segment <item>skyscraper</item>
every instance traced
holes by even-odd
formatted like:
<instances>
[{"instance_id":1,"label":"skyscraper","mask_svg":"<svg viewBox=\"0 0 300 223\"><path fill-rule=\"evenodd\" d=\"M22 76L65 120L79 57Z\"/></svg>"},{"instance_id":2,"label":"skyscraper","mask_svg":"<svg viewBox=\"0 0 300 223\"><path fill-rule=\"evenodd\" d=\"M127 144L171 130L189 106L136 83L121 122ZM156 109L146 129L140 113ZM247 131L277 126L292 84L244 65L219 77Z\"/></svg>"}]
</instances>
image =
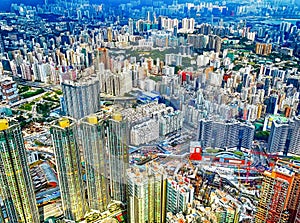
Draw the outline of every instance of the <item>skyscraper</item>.
<instances>
[{"instance_id":1,"label":"skyscraper","mask_svg":"<svg viewBox=\"0 0 300 223\"><path fill-rule=\"evenodd\" d=\"M1 195L7 214L8 222L35 223L40 223L39 214L35 199L33 184L31 180L24 143L20 126L17 124L12 124L11 127L6 119L1 119L0 122L0 168L1 172L0 177L0 187Z\"/></svg>"},{"instance_id":2,"label":"skyscraper","mask_svg":"<svg viewBox=\"0 0 300 223\"><path fill-rule=\"evenodd\" d=\"M272 44L258 43L256 43L256 49L255 47L256 54L265 55L269 55L272 51Z\"/></svg>"},{"instance_id":3,"label":"skyscraper","mask_svg":"<svg viewBox=\"0 0 300 223\"><path fill-rule=\"evenodd\" d=\"M100 210L106 210L108 204L111 200L115 200L123 202L126 202L126 170L128 167L128 138L127 123L122 120L121 114L116 113L111 116L99 113L83 118L81 121L81 131L82 143L84 152L87 182L88 202L91 209Z\"/></svg>"},{"instance_id":4,"label":"skyscraper","mask_svg":"<svg viewBox=\"0 0 300 223\"><path fill-rule=\"evenodd\" d=\"M204 147L230 148L238 147L240 149L241 147L246 148L251 148L252 143L254 136L254 131L255 129L253 125L239 122L235 121L215 121L210 119L206 120L207 119L201 119L199 124L198 131L198 141L200 141Z\"/></svg>"},{"instance_id":5,"label":"skyscraper","mask_svg":"<svg viewBox=\"0 0 300 223\"><path fill-rule=\"evenodd\" d=\"M113 38L113 35L112 28L108 27L107 30L107 36L108 42L112 42Z\"/></svg>"},{"instance_id":6,"label":"skyscraper","mask_svg":"<svg viewBox=\"0 0 300 223\"><path fill-rule=\"evenodd\" d=\"M134 26L133 21L131 18L129 18L128 23L128 31L130 35L133 35L134 30Z\"/></svg>"},{"instance_id":7,"label":"skyscraper","mask_svg":"<svg viewBox=\"0 0 300 223\"><path fill-rule=\"evenodd\" d=\"M267 108L266 109L266 113L275 114L277 114L278 108L278 95L274 94L273 95L269 95L271 96L266 100L266 104Z\"/></svg>"},{"instance_id":8,"label":"skyscraper","mask_svg":"<svg viewBox=\"0 0 300 223\"><path fill-rule=\"evenodd\" d=\"M51 127L50 132L51 132L54 149L60 188L64 215L66 219L70 220L77 221L84 217L87 210L87 206L85 198L83 180L83 176L81 166L81 160L80 153L78 145L77 136L77 124L75 120L70 118L63 118L58 121Z\"/></svg>"},{"instance_id":9,"label":"skyscraper","mask_svg":"<svg viewBox=\"0 0 300 223\"><path fill-rule=\"evenodd\" d=\"M128 146L127 148L128 140L128 132L127 123L122 120L121 114L114 114L112 118L107 123L106 130L107 136L107 141L106 143L108 152L109 168L110 179L109 180L110 190L110 194L112 199L124 202L126 201L126 170L128 166L129 161L128 154Z\"/></svg>"},{"instance_id":10,"label":"skyscraper","mask_svg":"<svg viewBox=\"0 0 300 223\"><path fill-rule=\"evenodd\" d=\"M272 125L270 135L268 141L268 152L272 153L279 152L284 152L284 154L291 153L296 154L300 154L300 148L299 150L300 142L300 117L295 117L292 119L287 119L284 123L283 121L275 120L272 123Z\"/></svg>"},{"instance_id":11,"label":"skyscraper","mask_svg":"<svg viewBox=\"0 0 300 223\"><path fill-rule=\"evenodd\" d=\"M91 115L81 120L82 140L84 155L86 173L87 187L88 200L89 208L92 209L102 211L106 210L108 204L110 200L108 184L108 178L107 159L108 153L107 155L106 149L105 130L107 123L103 118L95 115Z\"/></svg>"},{"instance_id":12,"label":"skyscraper","mask_svg":"<svg viewBox=\"0 0 300 223\"><path fill-rule=\"evenodd\" d=\"M284 123L274 120L272 124L270 135L268 140L268 144L267 149L268 147L268 152L272 153L281 152L287 152L287 147L288 145L286 143L289 131L289 130L291 127L288 122Z\"/></svg>"},{"instance_id":13,"label":"skyscraper","mask_svg":"<svg viewBox=\"0 0 300 223\"><path fill-rule=\"evenodd\" d=\"M278 161L275 167L271 172L265 171L261 191L261 193L255 217L255 223L275 222L282 223L294 223L297 217L297 210L299 210L300 202L300 175L299 166L293 165L284 161Z\"/></svg>"},{"instance_id":14,"label":"skyscraper","mask_svg":"<svg viewBox=\"0 0 300 223\"><path fill-rule=\"evenodd\" d=\"M183 28L184 32L188 32L192 33L194 31L195 21L193 18L187 19L189 18L183 18L182 21L182 30Z\"/></svg>"},{"instance_id":15,"label":"skyscraper","mask_svg":"<svg viewBox=\"0 0 300 223\"><path fill-rule=\"evenodd\" d=\"M100 108L100 98L99 100L100 95L99 80L95 77L91 76L93 77L83 78L77 81L71 81L69 80L62 83L62 89L64 97L66 111L68 116L78 119L82 118L90 114L97 112Z\"/></svg>"},{"instance_id":16,"label":"skyscraper","mask_svg":"<svg viewBox=\"0 0 300 223\"><path fill-rule=\"evenodd\" d=\"M128 214L130 223L137 223L152 222L161 223L165 222L166 214L166 176L163 169L159 166L152 163L151 166L147 166L146 168L131 168L127 170L128 194Z\"/></svg>"},{"instance_id":17,"label":"skyscraper","mask_svg":"<svg viewBox=\"0 0 300 223\"><path fill-rule=\"evenodd\" d=\"M187 210L187 205L188 203L192 203L194 199L194 192L195 188L189 183L185 181L184 180L183 178L175 176L176 177L169 177L167 180L167 202L166 206L167 212L171 212L174 214L181 212L183 212Z\"/></svg>"},{"instance_id":18,"label":"skyscraper","mask_svg":"<svg viewBox=\"0 0 300 223\"><path fill-rule=\"evenodd\" d=\"M17 85L15 81L14 82L12 78L1 78L0 81L0 87L1 91L0 95L3 100L4 101L8 103L8 104L12 104L18 101L20 97L19 97Z\"/></svg>"},{"instance_id":19,"label":"skyscraper","mask_svg":"<svg viewBox=\"0 0 300 223\"><path fill-rule=\"evenodd\" d=\"M288 152L293 153L299 155L300 155L300 116L296 116L298 117L294 117L292 123L291 122L292 128L292 133L290 137L289 143L289 147Z\"/></svg>"}]
</instances>

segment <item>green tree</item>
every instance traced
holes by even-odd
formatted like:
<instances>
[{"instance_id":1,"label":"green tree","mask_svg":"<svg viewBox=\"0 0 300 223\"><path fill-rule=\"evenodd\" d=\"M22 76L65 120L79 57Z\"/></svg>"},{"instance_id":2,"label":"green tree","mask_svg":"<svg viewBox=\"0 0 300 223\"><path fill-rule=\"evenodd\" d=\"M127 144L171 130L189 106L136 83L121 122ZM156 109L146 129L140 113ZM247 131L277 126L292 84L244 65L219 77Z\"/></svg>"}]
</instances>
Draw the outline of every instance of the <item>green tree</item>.
<instances>
[{"instance_id":1,"label":"green tree","mask_svg":"<svg viewBox=\"0 0 300 223\"><path fill-rule=\"evenodd\" d=\"M257 131L255 134L254 139L259 140L263 140L267 141L270 134L270 132L266 131Z\"/></svg>"}]
</instances>

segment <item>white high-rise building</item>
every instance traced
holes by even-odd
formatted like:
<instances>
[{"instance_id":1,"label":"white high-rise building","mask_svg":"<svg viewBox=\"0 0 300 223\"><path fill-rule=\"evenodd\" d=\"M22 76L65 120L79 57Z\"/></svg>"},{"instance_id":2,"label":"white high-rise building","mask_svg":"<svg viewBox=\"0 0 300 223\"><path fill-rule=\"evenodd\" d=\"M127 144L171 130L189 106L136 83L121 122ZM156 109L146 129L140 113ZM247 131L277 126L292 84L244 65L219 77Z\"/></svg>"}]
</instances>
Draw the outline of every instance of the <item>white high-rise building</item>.
<instances>
[{"instance_id":1,"label":"white high-rise building","mask_svg":"<svg viewBox=\"0 0 300 223\"><path fill-rule=\"evenodd\" d=\"M289 147L289 152L292 153L299 155L300 155L300 117L298 116L296 117L294 117L292 125L293 126L293 130L291 136Z\"/></svg>"},{"instance_id":2,"label":"white high-rise building","mask_svg":"<svg viewBox=\"0 0 300 223\"><path fill-rule=\"evenodd\" d=\"M99 76L101 88L101 92L114 96L121 96L128 92L132 91L132 76L130 72L129 71L125 71L118 73L113 73L109 70L105 70L104 72L99 73Z\"/></svg>"},{"instance_id":3,"label":"white high-rise building","mask_svg":"<svg viewBox=\"0 0 300 223\"><path fill-rule=\"evenodd\" d=\"M187 208L188 203L192 203L194 199L194 187L190 184L186 182L181 179L176 179L176 177L172 178L170 176L167 181L167 204L166 206L167 212L171 212L174 214L181 212L184 212Z\"/></svg>"},{"instance_id":4,"label":"white high-rise building","mask_svg":"<svg viewBox=\"0 0 300 223\"><path fill-rule=\"evenodd\" d=\"M194 32L195 20L193 18L187 19L189 18L185 18L183 19L182 20L182 29L181 31L185 33L192 33Z\"/></svg>"},{"instance_id":5,"label":"white high-rise building","mask_svg":"<svg viewBox=\"0 0 300 223\"><path fill-rule=\"evenodd\" d=\"M272 122L271 132L268 141L268 147L267 145L268 151L268 152L272 153L279 152L283 152L287 149L286 146L286 142L288 135L290 127L289 123L280 123L280 122L276 120Z\"/></svg>"},{"instance_id":6,"label":"white high-rise building","mask_svg":"<svg viewBox=\"0 0 300 223\"><path fill-rule=\"evenodd\" d=\"M236 121L215 121L211 119L201 119L199 123L198 130L198 141L200 141L203 147L231 148L237 147L238 148L251 148L252 143L254 136L255 127L250 124L241 123Z\"/></svg>"},{"instance_id":7,"label":"white high-rise building","mask_svg":"<svg viewBox=\"0 0 300 223\"><path fill-rule=\"evenodd\" d=\"M128 33L131 35L133 35L134 30L134 26L133 21L131 18L129 18L128 23Z\"/></svg>"},{"instance_id":8,"label":"white high-rise building","mask_svg":"<svg viewBox=\"0 0 300 223\"><path fill-rule=\"evenodd\" d=\"M146 121L133 126L131 129L130 134L130 142L132 145L136 145L136 146L148 143L159 139L159 124L158 120L152 119L150 119Z\"/></svg>"},{"instance_id":9,"label":"white high-rise building","mask_svg":"<svg viewBox=\"0 0 300 223\"><path fill-rule=\"evenodd\" d=\"M271 132L269 137L268 144L267 149L268 147L268 152L273 153L282 152L287 153L300 154L300 117L298 116L283 123L276 120L275 119L272 123Z\"/></svg>"}]
</instances>

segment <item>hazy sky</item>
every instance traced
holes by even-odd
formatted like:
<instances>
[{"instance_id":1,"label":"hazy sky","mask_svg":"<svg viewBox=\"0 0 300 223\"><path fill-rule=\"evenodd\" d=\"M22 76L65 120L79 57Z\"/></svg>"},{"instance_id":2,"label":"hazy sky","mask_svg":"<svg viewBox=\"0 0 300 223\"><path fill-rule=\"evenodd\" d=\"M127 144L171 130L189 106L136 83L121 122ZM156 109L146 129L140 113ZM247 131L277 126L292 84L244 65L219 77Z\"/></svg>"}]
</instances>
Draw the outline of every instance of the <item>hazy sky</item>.
<instances>
[{"instance_id":1,"label":"hazy sky","mask_svg":"<svg viewBox=\"0 0 300 223\"><path fill-rule=\"evenodd\" d=\"M22 3L26 5L30 5L43 4L44 2L44 0L0 0L1 1L0 8L1 11L6 10L10 10L10 7L11 3L18 3L18 4Z\"/></svg>"},{"instance_id":2,"label":"hazy sky","mask_svg":"<svg viewBox=\"0 0 300 223\"><path fill-rule=\"evenodd\" d=\"M11 0L1 0L0 9L1 10L5 10L9 9L11 2Z\"/></svg>"},{"instance_id":3,"label":"hazy sky","mask_svg":"<svg viewBox=\"0 0 300 223\"><path fill-rule=\"evenodd\" d=\"M43 4L44 2L44 0L0 0L0 11L9 11L11 3L18 3L18 4L22 3L26 5L32 5ZM90 0L91 3L108 2L106 1L113 2L111 1L119 3L125 2L127 2L130 0ZM299 5L300 5L300 0L295 0L295 3ZM52 2L56 1L54 0L48 0L49 3ZM271 1L275 1L273 0L268 0ZM65 0L67 1L69 0ZM168 0L170 1L172 0ZM287 1L289 0L285 0ZM180 0L179 1L180 3Z\"/></svg>"},{"instance_id":4,"label":"hazy sky","mask_svg":"<svg viewBox=\"0 0 300 223\"><path fill-rule=\"evenodd\" d=\"M44 0L0 0L0 11L5 11L10 10L10 7L11 3L18 3L18 4L22 3L26 5L31 5L44 4ZM106 1L104 0L90 0L91 3L104 2ZM125 2L129 0L114 0L112 1L119 2ZM54 2L54 0L48 0L49 3Z\"/></svg>"}]
</instances>

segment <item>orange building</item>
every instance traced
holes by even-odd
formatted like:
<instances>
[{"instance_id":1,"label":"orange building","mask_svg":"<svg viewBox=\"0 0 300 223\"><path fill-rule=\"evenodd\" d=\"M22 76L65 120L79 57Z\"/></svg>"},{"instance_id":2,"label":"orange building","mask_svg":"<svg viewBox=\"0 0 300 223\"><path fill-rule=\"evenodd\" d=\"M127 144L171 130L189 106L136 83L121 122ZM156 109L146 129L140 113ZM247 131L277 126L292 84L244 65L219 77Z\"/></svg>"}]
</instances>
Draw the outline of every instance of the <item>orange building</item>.
<instances>
[{"instance_id":1,"label":"orange building","mask_svg":"<svg viewBox=\"0 0 300 223\"><path fill-rule=\"evenodd\" d=\"M98 52L96 52L96 59L97 59L99 63L103 63L104 64L104 68L106 69L110 69L110 63L109 50L106 48L98 48Z\"/></svg>"},{"instance_id":2,"label":"orange building","mask_svg":"<svg viewBox=\"0 0 300 223\"><path fill-rule=\"evenodd\" d=\"M259 104L258 107L257 115L257 119L260 119L262 114L263 109L263 105L261 104Z\"/></svg>"},{"instance_id":3,"label":"orange building","mask_svg":"<svg viewBox=\"0 0 300 223\"><path fill-rule=\"evenodd\" d=\"M272 44L260 43L256 43L256 49L255 47L256 53L256 54L265 55L269 55L271 53L272 49Z\"/></svg>"},{"instance_id":4,"label":"orange building","mask_svg":"<svg viewBox=\"0 0 300 223\"><path fill-rule=\"evenodd\" d=\"M300 167L280 160L276 164L275 168L271 172L267 171L264 172L264 177L262 186L260 199L258 204L257 211L255 218L255 223L291 223L295 222L296 217L300 204Z\"/></svg>"}]
</instances>

